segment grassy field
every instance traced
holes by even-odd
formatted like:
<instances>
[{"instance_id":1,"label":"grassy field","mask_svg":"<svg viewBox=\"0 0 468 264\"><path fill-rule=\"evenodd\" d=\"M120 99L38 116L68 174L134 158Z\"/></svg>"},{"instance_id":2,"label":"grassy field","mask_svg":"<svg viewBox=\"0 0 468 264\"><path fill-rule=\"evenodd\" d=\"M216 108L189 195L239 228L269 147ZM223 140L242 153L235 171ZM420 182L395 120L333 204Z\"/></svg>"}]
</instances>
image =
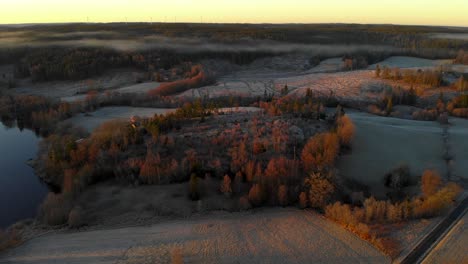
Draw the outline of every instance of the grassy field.
<instances>
[{"instance_id":1,"label":"grassy field","mask_svg":"<svg viewBox=\"0 0 468 264\"><path fill-rule=\"evenodd\" d=\"M9 263L76 263L168 263L178 255L187 263L334 263L350 262L355 263L390 263L390 259L351 233L328 221L316 213L294 209L267 209L259 211L240 213L220 213L187 220L174 221L143 227L132 227L113 230L102 230L64 234L47 235L34 239L2 256L2 261Z\"/></svg>"}]
</instances>

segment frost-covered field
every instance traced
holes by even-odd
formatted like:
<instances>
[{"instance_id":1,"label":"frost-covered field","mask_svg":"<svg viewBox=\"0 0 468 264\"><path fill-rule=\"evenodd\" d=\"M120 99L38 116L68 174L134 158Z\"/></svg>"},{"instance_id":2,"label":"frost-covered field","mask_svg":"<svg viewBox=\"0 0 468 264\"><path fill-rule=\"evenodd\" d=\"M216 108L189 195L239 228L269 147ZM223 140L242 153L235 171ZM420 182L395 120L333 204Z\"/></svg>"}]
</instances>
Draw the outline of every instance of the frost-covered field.
<instances>
[{"instance_id":1,"label":"frost-covered field","mask_svg":"<svg viewBox=\"0 0 468 264\"><path fill-rule=\"evenodd\" d=\"M131 116L150 117L156 114L163 114L168 112L175 111L175 109L157 108L130 107L129 107L103 107L94 112L86 114L80 114L73 117L63 122L72 124L77 127L81 127L85 129L90 132L103 123L112 120L116 119L121 120L130 120Z\"/></svg>"},{"instance_id":2,"label":"frost-covered field","mask_svg":"<svg viewBox=\"0 0 468 264\"><path fill-rule=\"evenodd\" d=\"M366 113L349 111L348 113L356 126L356 133L351 153L341 156L338 163L339 173L343 176L348 177L370 186L373 193L385 197L384 176L389 171L402 164L406 164L411 168L412 175L416 176L421 175L425 169L436 169L443 175L446 170L445 164L442 157L443 153L442 129L437 122L418 121L376 116Z\"/></svg>"},{"instance_id":3,"label":"frost-covered field","mask_svg":"<svg viewBox=\"0 0 468 264\"><path fill-rule=\"evenodd\" d=\"M170 263L173 256L180 255L185 263L390 263L390 259L369 244L337 225L312 212L293 209L283 209L275 208L255 212L235 213L222 213L186 220L174 221L142 227L133 227L110 230L103 230L65 234L53 234L36 238L2 256L2 260L8 263L135 263Z\"/></svg>"},{"instance_id":4,"label":"frost-covered field","mask_svg":"<svg viewBox=\"0 0 468 264\"><path fill-rule=\"evenodd\" d=\"M451 126L449 130L449 140L451 151L454 156L453 165L453 171L455 178L461 178L468 179L468 161L467 163L468 155L468 120L459 118L451 118L450 120Z\"/></svg>"},{"instance_id":5,"label":"frost-covered field","mask_svg":"<svg viewBox=\"0 0 468 264\"><path fill-rule=\"evenodd\" d=\"M369 69L375 69L377 64L381 67L386 66L390 68L398 67L399 68L424 68L435 67L451 63L451 60L433 60L413 57L401 56L393 56L378 63L369 66Z\"/></svg>"}]
</instances>

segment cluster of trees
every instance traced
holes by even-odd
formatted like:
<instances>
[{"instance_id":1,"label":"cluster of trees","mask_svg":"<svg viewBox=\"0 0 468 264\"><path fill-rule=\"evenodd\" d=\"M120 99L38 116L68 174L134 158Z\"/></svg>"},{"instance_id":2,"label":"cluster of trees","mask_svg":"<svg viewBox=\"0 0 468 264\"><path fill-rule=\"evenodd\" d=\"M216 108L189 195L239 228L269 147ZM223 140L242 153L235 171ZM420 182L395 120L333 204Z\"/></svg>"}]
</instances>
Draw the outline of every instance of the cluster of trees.
<instances>
[{"instance_id":1,"label":"cluster of trees","mask_svg":"<svg viewBox=\"0 0 468 264\"><path fill-rule=\"evenodd\" d=\"M196 65L191 68L190 74L187 79L179 80L171 82L163 83L157 88L156 88L148 93L153 96L167 96L172 95L183 92L190 89L195 88L201 87L215 82L215 77L205 71L201 65Z\"/></svg>"},{"instance_id":2,"label":"cluster of trees","mask_svg":"<svg viewBox=\"0 0 468 264\"><path fill-rule=\"evenodd\" d=\"M41 135L46 135L54 131L56 124L60 121L70 117L86 108L80 103L71 103L52 100L44 97L31 95L5 95L0 97L0 117L3 123L9 125L13 126L15 121L17 126L21 129L25 128L29 128Z\"/></svg>"},{"instance_id":3,"label":"cluster of trees","mask_svg":"<svg viewBox=\"0 0 468 264\"><path fill-rule=\"evenodd\" d=\"M450 182L444 185L442 180L438 173L434 171L428 170L423 173L421 180L421 195L413 198L393 203L389 201L380 201L371 197L365 200L362 206L353 206L339 202L328 205L325 209L325 216L335 221L364 238L370 241L383 250L388 250L383 247L382 242L372 230L369 225L395 223L411 219L415 219L440 215L448 209L453 204L455 199L462 191L461 187L455 184Z\"/></svg>"},{"instance_id":4,"label":"cluster of trees","mask_svg":"<svg viewBox=\"0 0 468 264\"><path fill-rule=\"evenodd\" d=\"M100 48L49 48L45 49L38 49L30 52L16 64L16 71L19 77L31 77L33 81L71 80L76 80L83 79L98 75L109 69L119 67L130 65L132 57L128 55L124 55L112 50Z\"/></svg>"},{"instance_id":5,"label":"cluster of trees","mask_svg":"<svg viewBox=\"0 0 468 264\"><path fill-rule=\"evenodd\" d=\"M319 119L324 117L324 107L320 100L316 99L311 96L307 95L306 97L297 97L293 96L287 97L281 97L279 98L273 97L270 102L262 101L257 105L261 108L268 114L272 116L278 116L286 114L290 114L296 117L308 118L313 119Z\"/></svg>"},{"instance_id":6,"label":"cluster of trees","mask_svg":"<svg viewBox=\"0 0 468 264\"><path fill-rule=\"evenodd\" d=\"M377 64L375 73L377 77L385 79L389 79L397 81L401 80L408 84L415 85L428 85L432 87L440 87L443 83L443 79L442 72L437 70L423 70L419 69L417 70L407 69L403 70L396 68L391 69L386 66L382 68Z\"/></svg>"},{"instance_id":7,"label":"cluster of trees","mask_svg":"<svg viewBox=\"0 0 468 264\"><path fill-rule=\"evenodd\" d=\"M463 50L460 50L457 55L454 61L454 63L463 64L468 65L468 53Z\"/></svg>"}]
</instances>

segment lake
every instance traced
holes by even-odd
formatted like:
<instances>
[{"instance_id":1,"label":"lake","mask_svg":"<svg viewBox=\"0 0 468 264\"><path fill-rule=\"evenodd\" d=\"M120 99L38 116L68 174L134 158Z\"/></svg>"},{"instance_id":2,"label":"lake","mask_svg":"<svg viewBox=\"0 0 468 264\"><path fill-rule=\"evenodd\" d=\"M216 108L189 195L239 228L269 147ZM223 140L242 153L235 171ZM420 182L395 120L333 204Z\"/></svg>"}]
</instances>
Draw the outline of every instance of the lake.
<instances>
[{"instance_id":1,"label":"lake","mask_svg":"<svg viewBox=\"0 0 468 264\"><path fill-rule=\"evenodd\" d=\"M35 174L33 169L25 163L30 159L36 157L38 149L38 143L40 139L34 132L26 129L22 131L16 127L10 128L5 127L0 121L0 228L4 228L14 223L19 220L34 217L38 210L40 204L48 192L48 188Z\"/></svg>"}]
</instances>

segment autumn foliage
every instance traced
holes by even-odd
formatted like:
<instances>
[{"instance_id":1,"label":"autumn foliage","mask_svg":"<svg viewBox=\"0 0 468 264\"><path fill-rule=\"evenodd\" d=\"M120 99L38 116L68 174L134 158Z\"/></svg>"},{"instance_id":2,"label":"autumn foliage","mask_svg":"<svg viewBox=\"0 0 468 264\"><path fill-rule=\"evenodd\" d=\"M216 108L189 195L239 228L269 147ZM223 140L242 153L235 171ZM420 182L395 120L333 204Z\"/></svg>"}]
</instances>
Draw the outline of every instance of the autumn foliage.
<instances>
[{"instance_id":1,"label":"autumn foliage","mask_svg":"<svg viewBox=\"0 0 468 264\"><path fill-rule=\"evenodd\" d=\"M332 166L339 153L339 139L336 133L326 132L328 133L320 133L309 139L304 148L301 156L304 168L308 172L319 171Z\"/></svg>"},{"instance_id":2,"label":"autumn foliage","mask_svg":"<svg viewBox=\"0 0 468 264\"><path fill-rule=\"evenodd\" d=\"M204 71L201 65L197 65L192 67L189 79L185 79L166 83L162 83L159 87L155 89L150 91L149 94L153 96L155 95L160 96L167 96L176 94L181 93L189 89L201 87L208 84L212 83L213 79Z\"/></svg>"},{"instance_id":3,"label":"autumn foliage","mask_svg":"<svg viewBox=\"0 0 468 264\"><path fill-rule=\"evenodd\" d=\"M337 123L337 134L341 145L343 146L350 147L355 133L355 127L351 120L347 115L343 115L338 118Z\"/></svg>"}]
</instances>

